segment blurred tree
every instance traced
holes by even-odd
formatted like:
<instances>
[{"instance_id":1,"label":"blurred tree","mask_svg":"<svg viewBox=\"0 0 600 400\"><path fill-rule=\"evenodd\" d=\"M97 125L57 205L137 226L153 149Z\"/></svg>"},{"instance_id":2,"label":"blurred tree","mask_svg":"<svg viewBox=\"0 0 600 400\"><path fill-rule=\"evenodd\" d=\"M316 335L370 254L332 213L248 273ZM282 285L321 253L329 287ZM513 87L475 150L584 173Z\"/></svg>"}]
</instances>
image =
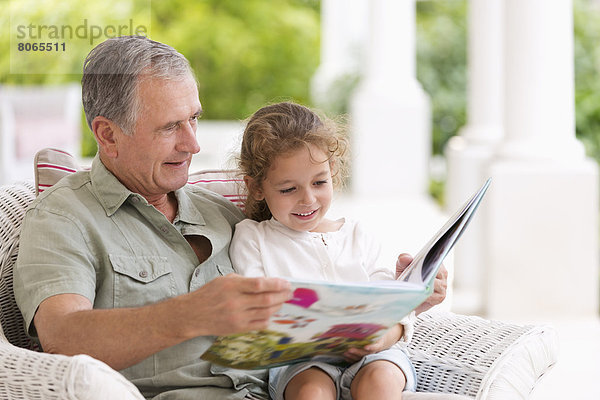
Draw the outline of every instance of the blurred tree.
<instances>
[{"instance_id":1,"label":"blurred tree","mask_svg":"<svg viewBox=\"0 0 600 400\"><path fill-rule=\"evenodd\" d=\"M575 41L574 45L575 65L575 91L576 113L576 135L584 143L588 155L600 161L600 49L597 45L600 41L600 2L591 0L575 0L574 15L574 29Z\"/></svg>"},{"instance_id":2,"label":"blurred tree","mask_svg":"<svg viewBox=\"0 0 600 400\"><path fill-rule=\"evenodd\" d=\"M417 77L431 98L433 119L432 124L432 150L434 154L442 154L448 139L455 134L466 122L466 84L467 80L466 59L466 14L467 0L429 0L417 2Z\"/></svg>"},{"instance_id":3,"label":"blurred tree","mask_svg":"<svg viewBox=\"0 0 600 400\"><path fill-rule=\"evenodd\" d=\"M309 103L308 83L318 64L320 32L318 2L279 0L246 0L242 2L234 0L205 0L193 2L178 0L153 3L152 38L171 44L189 59L200 83L200 97L205 111L204 118L213 119L243 119L266 103L284 98Z\"/></svg>"},{"instance_id":4,"label":"blurred tree","mask_svg":"<svg viewBox=\"0 0 600 400\"><path fill-rule=\"evenodd\" d=\"M80 80L83 60L91 47L70 45L69 51L55 57L29 55L27 70L45 72L37 74L11 74L10 51L15 46L13 29L9 32L10 22L14 24L16 17L23 21L42 21L46 24L79 26L87 16L93 16L94 24L104 26L119 18L137 18L149 22L150 38L172 45L190 60L200 83L200 97L206 119L243 119L266 103L284 99L291 99L303 103L309 103L309 80L318 66L320 33L319 0L198 0L164 0L156 3L145 0L107 0L103 2L86 2L55 0L36 2L35 7L27 7L18 2L7 3L0 0L2 34L0 38L0 49L4 50L0 56L0 82L11 84L48 84ZM95 143L86 125L84 131L83 156L95 155Z\"/></svg>"}]
</instances>

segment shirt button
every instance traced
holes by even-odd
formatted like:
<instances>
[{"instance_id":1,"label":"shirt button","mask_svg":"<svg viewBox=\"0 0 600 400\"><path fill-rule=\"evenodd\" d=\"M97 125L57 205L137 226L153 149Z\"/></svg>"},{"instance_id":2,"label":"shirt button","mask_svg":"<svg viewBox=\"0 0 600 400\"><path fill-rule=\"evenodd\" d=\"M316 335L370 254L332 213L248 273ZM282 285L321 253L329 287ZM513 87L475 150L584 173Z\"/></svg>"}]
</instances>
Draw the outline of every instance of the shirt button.
<instances>
[{"instance_id":1,"label":"shirt button","mask_svg":"<svg viewBox=\"0 0 600 400\"><path fill-rule=\"evenodd\" d=\"M139 203L140 199L137 197L132 197L131 201L134 203Z\"/></svg>"},{"instance_id":2,"label":"shirt button","mask_svg":"<svg viewBox=\"0 0 600 400\"><path fill-rule=\"evenodd\" d=\"M159 229L165 234L168 233L169 230L167 226L163 226Z\"/></svg>"},{"instance_id":3,"label":"shirt button","mask_svg":"<svg viewBox=\"0 0 600 400\"><path fill-rule=\"evenodd\" d=\"M139 271L139 276L142 278L146 278L148 276L148 272L146 271L141 271L140 273Z\"/></svg>"},{"instance_id":4,"label":"shirt button","mask_svg":"<svg viewBox=\"0 0 600 400\"><path fill-rule=\"evenodd\" d=\"M200 272L199 268L198 270L197 268L194 273L194 276L197 277L199 276Z\"/></svg>"}]
</instances>

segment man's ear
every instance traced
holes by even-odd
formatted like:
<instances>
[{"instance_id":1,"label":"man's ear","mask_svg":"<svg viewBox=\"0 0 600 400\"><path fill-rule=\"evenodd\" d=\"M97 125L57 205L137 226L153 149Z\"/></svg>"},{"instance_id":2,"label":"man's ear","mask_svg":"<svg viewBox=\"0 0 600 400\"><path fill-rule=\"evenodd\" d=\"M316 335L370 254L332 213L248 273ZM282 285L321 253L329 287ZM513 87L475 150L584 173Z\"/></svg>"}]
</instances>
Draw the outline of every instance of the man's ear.
<instances>
[{"instance_id":1,"label":"man's ear","mask_svg":"<svg viewBox=\"0 0 600 400\"><path fill-rule=\"evenodd\" d=\"M249 195L253 197L256 201L260 201L264 199L264 194L260 184L258 184L255 179L249 176L244 176L244 181L246 186L248 190Z\"/></svg>"},{"instance_id":2,"label":"man's ear","mask_svg":"<svg viewBox=\"0 0 600 400\"><path fill-rule=\"evenodd\" d=\"M118 156L117 143L117 134L122 132L119 126L112 121L102 116L96 116L92 122L92 130L98 146L102 153L109 157L114 158Z\"/></svg>"}]
</instances>

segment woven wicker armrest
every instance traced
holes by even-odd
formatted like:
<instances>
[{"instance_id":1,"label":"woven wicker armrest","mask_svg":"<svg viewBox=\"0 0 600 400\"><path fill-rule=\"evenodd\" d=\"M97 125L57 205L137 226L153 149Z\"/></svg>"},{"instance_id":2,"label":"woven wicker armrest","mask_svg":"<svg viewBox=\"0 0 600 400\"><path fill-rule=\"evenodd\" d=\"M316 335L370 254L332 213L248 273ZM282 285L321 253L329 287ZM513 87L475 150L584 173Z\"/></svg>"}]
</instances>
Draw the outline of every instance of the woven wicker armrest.
<instances>
[{"instance_id":1,"label":"woven wicker armrest","mask_svg":"<svg viewBox=\"0 0 600 400\"><path fill-rule=\"evenodd\" d=\"M551 327L541 326L518 325L443 312L422 313L417 319L414 336L409 346L409 353L417 373L417 390L421 392L435 392L459 394L479 399L525 399L545 372L556 363L557 356L558 338L556 333Z\"/></svg>"},{"instance_id":2,"label":"woven wicker armrest","mask_svg":"<svg viewBox=\"0 0 600 400\"><path fill-rule=\"evenodd\" d=\"M22 399L57 400L73 399L82 400L112 400L116 399L133 400L144 400L142 396L135 386L125 379L122 375L105 364L88 356L80 355L71 357L41 353L17 347L8 342L0 329L0 398L4 400Z\"/></svg>"},{"instance_id":3,"label":"woven wicker armrest","mask_svg":"<svg viewBox=\"0 0 600 400\"><path fill-rule=\"evenodd\" d=\"M74 399L83 400L144 399L139 391L119 373L101 362L85 355L71 357L41 353L31 350L37 347L27 336L23 327L24 323L14 299L12 273L17 255L21 222L27 206L34 200L34 188L30 183L24 182L0 187L0 400L13 400Z\"/></svg>"}]
</instances>

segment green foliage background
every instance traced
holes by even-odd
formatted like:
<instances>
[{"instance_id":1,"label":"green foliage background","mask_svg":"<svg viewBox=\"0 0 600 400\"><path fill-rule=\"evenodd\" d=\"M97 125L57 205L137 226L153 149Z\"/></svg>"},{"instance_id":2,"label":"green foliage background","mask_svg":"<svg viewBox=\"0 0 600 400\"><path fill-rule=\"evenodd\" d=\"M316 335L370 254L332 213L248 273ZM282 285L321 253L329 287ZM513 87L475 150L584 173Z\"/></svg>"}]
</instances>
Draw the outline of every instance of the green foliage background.
<instances>
[{"instance_id":1,"label":"green foliage background","mask_svg":"<svg viewBox=\"0 0 600 400\"><path fill-rule=\"evenodd\" d=\"M441 154L449 138L454 135L466 122L466 88L467 80L466 57L466 26L467 0L439 0L437 1L417 1L417 77L425 90L431 97L432 107L432 142L434 154Z\"/></svg>"},{"instance_id":2,"label":"green foliage background","mask_svg":"<svg viewBox=\"0 0 600 400\"><path fill-rule=\"evenodd\" d=\"M575 74L576 130L577 137L584 143L588 154L600 162L600 35L600 3L588 0L575 0L574 17L575 41L574 45L575 63Z\"/></svg>"},{"instance_id":3,"label":"green foliage background","mask_svg":"<svg viewBox=\"0 0 600 400\"><path fill-rule=\"evenodd\" d=\"M23 7L24 12L33 18L41 15L62 23L80 20L85 14L108 21L118 13L142 17L149 12L151 38L171 44L190 60L200 83L200 94L206 119L244 119L265 103L289 98L310 105L309 82L319 63L320 23L320 0L164 0L160 1L138 0L111 0L86 2L58 0L35 1L35 7ZM417 2L417 77L431 97L433 108L433 152L441 155L448 139L466 123L466 19L468 2L464 0L428 0ZM590 155L600 160L600 46L600 11L596 2L589 0L575 0L576 131ZM64 69L79 71L88 49L76 50L61 58L60 62L44 64L44 74L10 74L8 51L10 45L8 32L9 20L9 6L23 3L0 0L0 84L48 84L80 80L80 74L63 74ZM360 78L352 74L339 84L339 104L333 105L332 110L340 112L346 109L347 97ZM95 154L95 144L85 125L84 156Z\"/></svg>"},{"instance_id":4,"label":"green foliage background","mask_svg":"<svg viewBox=\"0 0 600 400\"><path fill-rule=\"evenodd\" d=\"M23 8L19 13L31 16L31 20L37 21L42 14L50 23L78 25L84 16L93 15L96 21L111 22L117 11L128 18L147 13L151 4L150 38L172 45L189 59L200 83L200 97L206 119L244 119L265 103L288 99L309 104L309 81L319 64L320 22L319 14L320 4L317 0L166 0L162 1L120 0L92 1L88 2L56 0L45 0L36 3L36 7ZM11 84L49 84L81 80L81 74L64 74L65 69L79 71L89 48L82 48L63 55L56 62L43 65L44 74L10 74L8 51L0 52L0 82ZM10 45L8 32L9 20L9 7L17 4L0 0L0 50L8 50ZM83 117L84 131L83 156L95 155L96 145Z\"/></svg>"},{"instance_id":5,"label":"green foliage background","mask_svg":"<svg viewBox=\"0 0 600 400\"><path fill-rule=\"evenodd\" d=\"M308 83L319 62L320 25L318 3L288 0L265 1L261 0L208 0L197 2L174 0L153 3L153 39L171 44L189 59L200 81L200 96L205 112L205 119L243 119L265 103L275 101L281 98L291 98L304 103L309 102Z\"/></svg>"}]
</instances>

